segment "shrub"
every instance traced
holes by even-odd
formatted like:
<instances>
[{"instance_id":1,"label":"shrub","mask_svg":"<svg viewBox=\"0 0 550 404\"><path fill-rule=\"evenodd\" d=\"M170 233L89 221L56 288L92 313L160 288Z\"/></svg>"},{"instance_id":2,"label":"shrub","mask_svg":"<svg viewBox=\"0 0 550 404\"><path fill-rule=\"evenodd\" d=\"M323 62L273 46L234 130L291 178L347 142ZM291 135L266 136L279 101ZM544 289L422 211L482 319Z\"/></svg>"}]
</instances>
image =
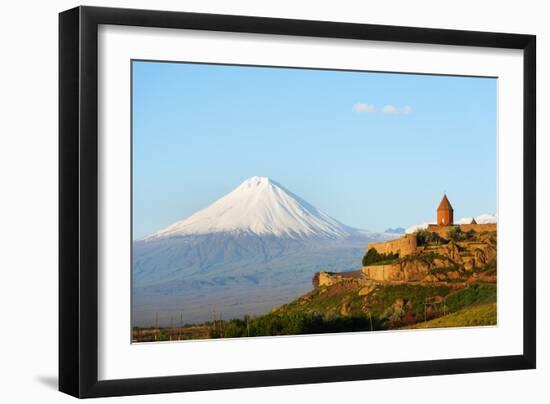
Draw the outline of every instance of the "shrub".
<instances>
[{"instance_id":1,"label":"shrub","mask_svg":"<svg viewBox=\"0 0 550 404\"><path fill-rule=\"evenodd\" d=\"M428 252L420 254L419 256L412 258L415 259L419 259L430 264L436 259L446 259L447 257L443 255L433 251Z\"/></svg>"},{"instance_id":2,"label":"shrub","mask_svg":"<svg viewBox=\"0 0 550 404\"><path fill-rule=\"evenodd\" d=\"M247 335L246 330L246 322L238 319L234 319L225 322L223 326L223 337L228 338L241 337Z\"/></svg>"},{"instance_id":3,"label":"shrub","mask_svg":"<svg viewBox=\"0 0 550 404\"><path fill-rule=\"evenodd\" d=\"M426 230L420 230L416 232L416 238L418 247L419 246L425 245L429 242L431 237L430 232L429 232Z\"/></svg>"},{"instance_id":4,"label":"shrub","mask_svg":"<svg viewBox=\"0 0 550 404\"><path fill-rule=\"evenodd\" d=\"M420 246L426 245L430 243L440 243L443 241L441 237L436 233L431 232L421 229L423 230L419 230L415 233L416 237L417 245Z\"/></svg>"},{"instance_id":5,"label":"shrub","mask_svg":"<svg viewBox=\"0 0 550 404\"><path fill-rule=\"evenodd\" d=\"M367 252L363 258L362 262L363 266L373 265L373 264L385 262L390 262L400 257L398 253L379 254L376 249L370 248Z\"/></svg>"},{"instance_id":6,"label":"shrub","mask_svg":"<svg viewBox=\"0 0 550 404\"><path fill-rule=\"evenodd\" d=\"M447 231L447 235L450 240L455 241L462 241L464 240L469 236L461 230L459 226L453 226Z\"/></svg>"}]
</instances>

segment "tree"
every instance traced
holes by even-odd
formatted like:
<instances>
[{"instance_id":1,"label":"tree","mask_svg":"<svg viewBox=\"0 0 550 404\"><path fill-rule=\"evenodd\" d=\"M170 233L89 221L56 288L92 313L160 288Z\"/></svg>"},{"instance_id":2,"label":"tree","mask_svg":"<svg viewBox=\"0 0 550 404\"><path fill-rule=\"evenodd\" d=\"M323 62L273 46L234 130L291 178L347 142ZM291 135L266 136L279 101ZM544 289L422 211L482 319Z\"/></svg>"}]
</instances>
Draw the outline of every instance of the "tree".
<instances>
[{"instance_id":1,"label":"tree","mask_svg":"<svg viewBox=\"0 0 550 404\"><path fill-rule=\"evenodd\" d=\"M461 230L460 226L453 226L447 231L447 235L450 240L455 241L462 241L466 239L467 235Z\"/></svg>"},{"instance_id":2,"label":"tree","mask_svg":"<svg viewBox=\"0 0 550 404\"><path fill-rule=\"evenodd\" d=\"M417 245L420 246L428 244L431 240L431 234L426 230L421 229L416 232L416 235Z\"/></svg>"},{"instance_id":3,"label":"tree","mask_svg":"<svg viewBox=\"0 0 550 404\"><path fill-rule=\"evenodd\" d=\"M363 258L362 262L363 266L367 266L380 260L380 255L376 249L372 248L370 248L367 252Z\"/></svg>"},{"instance_id":4,"label":"tree","mask_svg":"<svg viewBox=\"0 0 550 404\"><path fill-rule=\"evenodd\" d=\"M362 262L363 266L371 265L379 262L391 260L399 258L399 254L397 253L380 254L376 249L370 248L367 252L363 258Z\"/></svg>"}]
</instances>

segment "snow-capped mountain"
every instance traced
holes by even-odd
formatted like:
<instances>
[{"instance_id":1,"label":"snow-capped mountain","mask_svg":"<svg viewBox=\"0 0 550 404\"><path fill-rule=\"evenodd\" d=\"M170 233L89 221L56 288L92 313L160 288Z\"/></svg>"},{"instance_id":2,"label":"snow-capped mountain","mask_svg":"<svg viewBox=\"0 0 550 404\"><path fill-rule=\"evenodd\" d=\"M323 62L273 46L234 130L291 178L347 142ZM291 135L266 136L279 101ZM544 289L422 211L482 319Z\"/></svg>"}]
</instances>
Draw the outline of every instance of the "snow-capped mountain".
<instances>
[{"instance_id":1,"label":"snow-capped mountain","mask_svg":"<svg viewBox=\"0 0 550 404\"><path fill-rule=\"evenodd\" d=\"M349 227L321 212L312 205L275 182L265 177L251 177L230 192L204 209L159 231L133 242L133 321L136 326L152 325L158 312L161 324L172 315L183 316L186 323L211 321L212 312L223 313L225 318L240 317L246 314L262 314L311 289L311 278L318 270L345 271L360 268L366 242L386 240L400 236L394 234L374 233Z\"/></svg>"},{"instance_id":2,"label":"snow-capped mountain","mask_svg":"<svg viewBox=\"0 0 550 404\"><path fill-rule=\"evenodd\" d=\"M280 237L301 238L329 238L336 239L348 237L356 233L355 229L346 226L320 211L276 182L266 177L255 176L246 180L235 189L206 208L197 212L189 217L146 237L145 240L152 240L161 238L216 233L237 233L242 232L260 236L271 235Z\"/></svg>"}]
</instances>

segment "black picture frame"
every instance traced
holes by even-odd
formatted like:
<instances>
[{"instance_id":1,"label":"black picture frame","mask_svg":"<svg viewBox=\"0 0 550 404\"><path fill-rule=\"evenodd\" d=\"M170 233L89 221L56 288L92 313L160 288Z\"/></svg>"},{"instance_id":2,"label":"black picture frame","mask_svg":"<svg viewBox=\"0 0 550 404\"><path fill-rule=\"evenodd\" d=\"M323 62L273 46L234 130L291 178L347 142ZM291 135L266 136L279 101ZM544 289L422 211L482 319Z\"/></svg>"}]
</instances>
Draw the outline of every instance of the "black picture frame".
<instances>
[{"instance_id":1,"label":"black picture frame","mask_svg":"<svg viewBox=\"0 0 550 404\"><path fill-rule=\"evenodd\" d=\"M176 392L389 378L526 369L533 369L536 365L536 110L536 37L532 35L463 31L302 20L111 8L77 7L59 14L59 336L59 390L79 398ZM98 86L98 28L100 24L218 31L350 39L517 49L523 50L524 69L523 86L523 167L524 173L523 206L523 355L506 356L288 369L98 381Z\"/></svg>"}]
</instances>

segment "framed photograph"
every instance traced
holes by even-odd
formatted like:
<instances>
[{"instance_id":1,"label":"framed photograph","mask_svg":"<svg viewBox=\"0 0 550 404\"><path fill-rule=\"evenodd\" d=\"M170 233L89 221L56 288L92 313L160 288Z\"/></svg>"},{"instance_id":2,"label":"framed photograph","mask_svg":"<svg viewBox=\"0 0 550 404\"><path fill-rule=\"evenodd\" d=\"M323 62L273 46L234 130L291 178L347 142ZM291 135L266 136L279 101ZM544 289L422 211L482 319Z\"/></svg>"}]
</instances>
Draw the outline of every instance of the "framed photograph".
<instances>
[{"instance_id":1,"label":"framed photograph","mask_svg":"<svg viewBox=\"0 0 550 404\"><path fill-rule=\"evenodd\" d=\"M535 36L527 35L159 11L79 7L59 14L60 253L59 390L79 398L478 372L536 368L535 120Z\"/></svg>"}]
</instances>

